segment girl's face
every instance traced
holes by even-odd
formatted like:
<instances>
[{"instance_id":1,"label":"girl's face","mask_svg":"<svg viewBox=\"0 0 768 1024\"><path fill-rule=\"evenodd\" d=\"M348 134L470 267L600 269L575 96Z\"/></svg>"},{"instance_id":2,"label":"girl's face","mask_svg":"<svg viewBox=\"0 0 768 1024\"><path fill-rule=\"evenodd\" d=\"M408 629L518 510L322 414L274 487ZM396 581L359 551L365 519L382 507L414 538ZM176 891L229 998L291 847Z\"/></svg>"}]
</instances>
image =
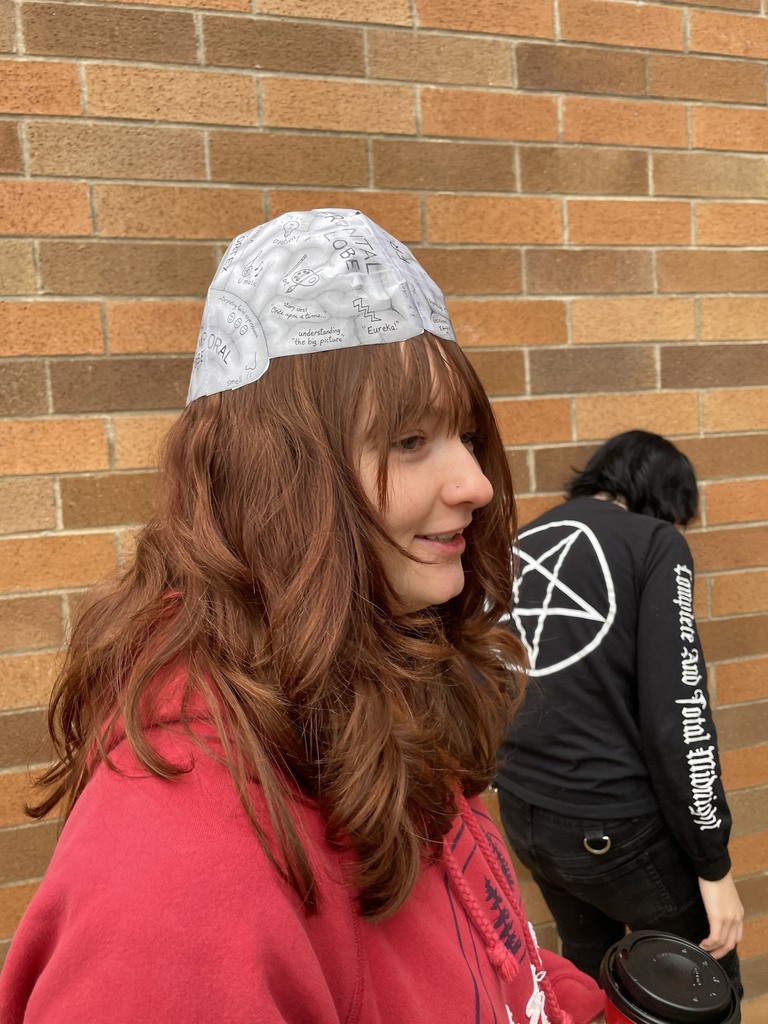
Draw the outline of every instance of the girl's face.
<instances>
[{"instance_id":1,"label":"girl's face","mask_svg":"<svg viewBox=\"0 0 768 1024\"><path fill-rule=\"evenodd\" d=\"M459 433L446 426L442 417L429 411L409 429L394 439L390 448L387 466L387 502L383 510L379 504L379 452L363 444L360 465L360 476L363 489L374 507L380 508L383 524L392 539L406 552L420 560L416 562L389 545L382 545L381 557L388 580L398 599L397 612L408 613L445 602L459 594L464 586L464 573L461 559L466 546L464 532L470 525L474 510L488 504L493 495L492 485L482 471L473 453L473 432Z\"/></svg>"}]
</instances>

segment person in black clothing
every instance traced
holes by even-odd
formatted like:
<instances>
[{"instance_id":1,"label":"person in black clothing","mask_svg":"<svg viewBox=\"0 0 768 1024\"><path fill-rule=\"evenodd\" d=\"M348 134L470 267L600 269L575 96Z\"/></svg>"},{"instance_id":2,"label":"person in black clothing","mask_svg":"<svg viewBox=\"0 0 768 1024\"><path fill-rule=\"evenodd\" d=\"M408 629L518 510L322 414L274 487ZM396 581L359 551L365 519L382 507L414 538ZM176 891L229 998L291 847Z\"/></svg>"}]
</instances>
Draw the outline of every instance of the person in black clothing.
<instances>
[{"instance_id":1,"label":"person in black clothing","mask_svg":"<svg viewBox=\"0 0 768 1024\"><path fill-rule=\"evenodd\" d=\"M607 440L567 486L567 500L520 531L515 553L515 594L508 626L522 638L528 651L530 680L523 706L510 728L501 752L497 779L501 816L509 841L538 884L557 924L565 956L596 979L604 952L629 929L651 928L680 935L718 957L741 995L737 944L742 934L743 909L731 874L728 847L731 818L721 782L716 732L709 707L705 665L693 609L694 568L688 545L678 527L694 519L698 501L696 478L689 460L666 438L635 429Z\"/></svg>"}]
</instances>

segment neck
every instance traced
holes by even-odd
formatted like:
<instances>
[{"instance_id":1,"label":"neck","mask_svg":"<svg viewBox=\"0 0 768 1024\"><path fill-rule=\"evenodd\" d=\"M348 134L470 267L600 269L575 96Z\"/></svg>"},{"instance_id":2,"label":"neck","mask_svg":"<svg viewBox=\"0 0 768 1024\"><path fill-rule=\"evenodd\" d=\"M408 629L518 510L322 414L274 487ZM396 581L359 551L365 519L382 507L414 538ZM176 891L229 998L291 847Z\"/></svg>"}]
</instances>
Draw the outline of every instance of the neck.
<instances>
[{"instance_id":1,"label":"neck","mask_svg":"<svg viewBox=\"0 0 768 1024\"><path fill-rule=\"evenodd\" d=\"M627 505L625 499L620 496L614 496L606 492L599 492L593 495L593 497L599 500L608 501L621 508L627 511Z\"/></svg>"}]
</instances>

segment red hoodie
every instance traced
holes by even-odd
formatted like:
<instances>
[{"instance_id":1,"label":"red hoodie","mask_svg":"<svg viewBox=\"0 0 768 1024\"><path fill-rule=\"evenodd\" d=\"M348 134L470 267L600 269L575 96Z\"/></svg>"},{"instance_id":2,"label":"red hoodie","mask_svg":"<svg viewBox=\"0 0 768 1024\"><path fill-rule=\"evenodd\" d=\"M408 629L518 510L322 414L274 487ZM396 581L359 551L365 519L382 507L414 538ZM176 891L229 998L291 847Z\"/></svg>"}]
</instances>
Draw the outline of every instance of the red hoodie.
<instances>
[{"instance_id":1,"label":"red hoodie","mask_svg":"<svg viewBox=\"0 0 768 1024\"><path fill-rule=\"evenodd\" d=\"M0 982L0 1022L11 1024L354 1024L586 1024L603 1010L603 996L595 983L562 958L538 948L519 902L517 884L502 841L480 800L465 802L437 863L426 864L405 906L387 920L372 924L360 918L344 874L348 856L326 844L318 812L297 808L299 824L316 872L320 912L310 917L271 867L239 802L228 771L185 736L156 728L150 738L160 754L178 763L195 763L190 772L167 782L145 772L124 742L112 754L123 775L100 766L83 792L65 826L46 875L16 931ZM267 816L255 787L256 808Z\"/></svg>"}]
</instances>

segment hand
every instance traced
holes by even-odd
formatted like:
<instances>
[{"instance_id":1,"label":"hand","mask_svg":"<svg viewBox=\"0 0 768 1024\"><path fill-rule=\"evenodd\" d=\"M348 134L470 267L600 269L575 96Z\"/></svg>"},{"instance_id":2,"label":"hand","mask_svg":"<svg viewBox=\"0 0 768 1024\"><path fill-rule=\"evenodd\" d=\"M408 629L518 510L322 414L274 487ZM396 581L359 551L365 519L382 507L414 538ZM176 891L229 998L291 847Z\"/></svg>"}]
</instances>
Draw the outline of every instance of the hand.
<instances>
[{"instance_id":1,"label":"hand","mask_svg":"<svg viewBox=\"0 0 768 1024\"><path fill-rule=\"evenodd\" d=\"M701 878L697 879L709 924L709 935L700 942L700 947L718 959L733 949L742 938L744 910L730 872L718 881L709 881Z\"/></svg>"}]
</instances>

